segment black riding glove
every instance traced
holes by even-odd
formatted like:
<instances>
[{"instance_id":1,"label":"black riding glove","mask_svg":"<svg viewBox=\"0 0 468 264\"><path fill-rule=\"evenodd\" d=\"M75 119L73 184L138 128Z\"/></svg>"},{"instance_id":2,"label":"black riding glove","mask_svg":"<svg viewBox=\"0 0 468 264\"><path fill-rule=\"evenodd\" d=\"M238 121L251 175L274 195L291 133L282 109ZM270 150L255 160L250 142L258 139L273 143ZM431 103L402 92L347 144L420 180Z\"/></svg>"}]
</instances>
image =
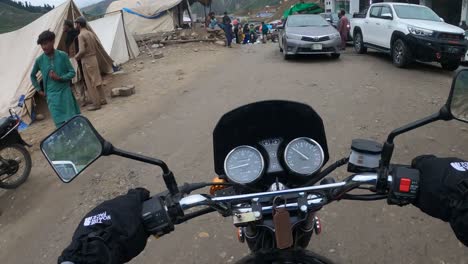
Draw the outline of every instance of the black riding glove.
<instances>
[{"instance_id":1,"label":"black riding glove","mask_svg":"<svg viewBox=\"0 0 468 264\"><path fill-rule=\"evenodd\" d=\"M78 264L96 263L109 264L126 263L143 251L146 245L149 234L146 232L141 218L142 206L143 201L149 199L149 191L141 188L131 190L125 195L119 196L111 200L105 201L89 212L80 223L73 236L71 244L65 249L59 258L58 263L69 261Z\"/></svg>"},{"instance_id":2,"label":"black riding glove","mask_svg":"<svg viewBox=\"0 0 468 264\"><path fill-rule=\"evenodd\" d=\"M438 158L432 155L418 157L413 160L412 166L420 171L421 175L418 199L413 203L424 212L434 217L450 223L456 235L462 243L468 246L468 162L462 160L457 158Z\"/></svg>"}]
</instances>

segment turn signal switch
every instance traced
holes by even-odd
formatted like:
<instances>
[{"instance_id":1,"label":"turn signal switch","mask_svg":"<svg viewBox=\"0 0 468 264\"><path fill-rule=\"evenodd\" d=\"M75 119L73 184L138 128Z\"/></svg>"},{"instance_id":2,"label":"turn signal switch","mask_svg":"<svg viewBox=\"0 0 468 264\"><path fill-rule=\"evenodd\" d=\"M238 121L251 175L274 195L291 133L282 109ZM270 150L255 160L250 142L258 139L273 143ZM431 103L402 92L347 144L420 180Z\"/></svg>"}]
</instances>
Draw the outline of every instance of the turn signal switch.
<instances>
[{"instance_id":1,"label":"turn signal switch","mask_svg":"<svg viewBox=\"0 0 468 264\"><path fill-rule=\"evenodd\" d=\"M147 232L157 237L160 237L164 235L169 233L174 230L174 226L171 220L167 209L161 197L157 196L153 196L152 198L148 200L143 203L142 215L143 223Z\"/></svg>"}]
</instances>

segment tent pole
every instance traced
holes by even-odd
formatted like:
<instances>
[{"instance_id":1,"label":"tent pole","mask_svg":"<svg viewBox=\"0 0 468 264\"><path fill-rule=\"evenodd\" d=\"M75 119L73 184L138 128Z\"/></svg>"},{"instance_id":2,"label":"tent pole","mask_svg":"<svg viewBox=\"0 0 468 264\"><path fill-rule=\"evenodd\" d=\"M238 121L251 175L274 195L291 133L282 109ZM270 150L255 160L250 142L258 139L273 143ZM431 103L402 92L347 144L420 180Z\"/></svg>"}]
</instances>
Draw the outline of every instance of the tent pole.
<instances>
[{"instance_id":1,"label":"tent pole","mask_svg":"<svg viewBox=\"0 0 468 264\"><path fill-rule=\"evenodd\" d=\"M191 27L193 31L193 29L194 24L193 19L190 5L189 0L186 0L187 4L187 9L190 19L191 23Z\"/></svg>"},{"instance_id":2,"label":"tent pole","mask_svg":"<svg viewBox=\"0 0 468 264\"><path fill-rule=\"evenodd\" d=\"M127 52L129 56L130 60L132 58L132 54L130 52L130 45L127 35L125 23L123 12L124 11L120 10L120 14L122 19L122 23L125 36L127 48ZM134 56L133 56L134 58L136 57Z\"/></svg>"}]
</instances>

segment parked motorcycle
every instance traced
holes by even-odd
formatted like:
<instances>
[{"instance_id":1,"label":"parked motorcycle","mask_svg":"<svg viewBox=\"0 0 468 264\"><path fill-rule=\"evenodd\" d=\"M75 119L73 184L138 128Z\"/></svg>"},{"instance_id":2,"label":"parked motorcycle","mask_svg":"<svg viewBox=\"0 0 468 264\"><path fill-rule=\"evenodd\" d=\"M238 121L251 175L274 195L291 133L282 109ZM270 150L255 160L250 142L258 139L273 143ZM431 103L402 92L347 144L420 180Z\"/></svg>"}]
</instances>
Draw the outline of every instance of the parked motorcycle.
<instances>
[{"instance_id":1,"label":"parked motorcycle","mask_svg":"<svg viewBox=\"0 0 468 264\"><path fill-rule=\"evenodd\" d=\"M454 79L447 103L437 113L392 131L384 144L369 140L358 139L352 141L350 155L324 168L329 156L324 126L321 117L308 105L287 101L266 101L249 104L226 113L218 122L213 133L215 173L219 176L212 182L188 183L178 186L173 173L163 161L118 149L100 135L86 118L79 116L73 118L41 142L41 150L62 181L70 182L86 168L101 156L115 155L159 166L162 170L167 191L155 195L143 204L142 219L148 232L159 237L172 232L177 225L199 216L214 212L233 219L233 223L238 229L238 240L247 244L253 254L242 259L239 263L333 263L327 259L306 249L312 236L320 233L321 225L317 214L319 210L328 204L338 200L354 200L363 201L386 200L388 204L403 206L417 199L420 173L408 165L391 164L395 137L417 128L439 120L447 121L455 119L468 123L468 69L459 72ZM339 183L327 175L344 164L352 175ZM204 187L210 187L210 194L189 194ZM72 164L69 169L63 168L62 164ZM354 193L355 189L360 189L360 193ZM362 194L363 189L369 192Z\"/></svg>"},{"instance_id":2,"label":"parked motorcycle","mask_svg":"<svg viewBox=\"0 0 468 264\"><path fill-rule=\"evenodd\" d=\"M0 118L0 188L9 189L15 189L26 181L30 173L32 165L31 156L25 146L31 147L22 138L18 131L21 120L13 107L9 109L10 116L6 117ZM21 107L23 103L21 99L20 100L17 107Z\"/></svg>"}]
</instances>

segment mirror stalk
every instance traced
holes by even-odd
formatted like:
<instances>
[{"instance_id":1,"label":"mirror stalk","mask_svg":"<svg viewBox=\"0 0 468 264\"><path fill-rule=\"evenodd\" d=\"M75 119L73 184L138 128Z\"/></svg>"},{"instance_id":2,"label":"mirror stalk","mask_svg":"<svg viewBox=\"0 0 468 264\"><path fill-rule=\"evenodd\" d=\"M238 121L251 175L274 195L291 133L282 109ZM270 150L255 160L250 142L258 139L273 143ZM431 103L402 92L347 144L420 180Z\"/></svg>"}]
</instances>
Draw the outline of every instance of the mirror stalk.
<instances>
[{"instance_id":1,"label":"mirror stalk","mask_svg":"<svg viewBox=\"0 0 468 264\"><path fill-rule=\"evenodd\" d=\"M161 160L149 157L142 155L129 152L116 148L109 142L105 141L103 145L103 150L102 155L104 156L115 155L134 160L150 164L155 165L161 168L163 172L163 179L169 191L173 196L179 193L179 190L174 175L170 170L165 162Z\"/></svg>"},{"instance_id":2,"label":"mirror stalk","mask_svg":"<svg viewBox=\"0 0 468 264\"><path fill-rule=\"evenodd\" d=\"M383 146L382 151L379 169L379 176L377 181L376 190L379 193L385 193L387 188L387 178L389 174L389 167L393 152L394 148L394 139L399 135L434 122L441 120L447 121L452 120L452 116L447 106L443 106L440 111L420 120L410 123L402 127L396 129L391 132L388 136L386 141Z\"/></svg>"}]
</instances>

